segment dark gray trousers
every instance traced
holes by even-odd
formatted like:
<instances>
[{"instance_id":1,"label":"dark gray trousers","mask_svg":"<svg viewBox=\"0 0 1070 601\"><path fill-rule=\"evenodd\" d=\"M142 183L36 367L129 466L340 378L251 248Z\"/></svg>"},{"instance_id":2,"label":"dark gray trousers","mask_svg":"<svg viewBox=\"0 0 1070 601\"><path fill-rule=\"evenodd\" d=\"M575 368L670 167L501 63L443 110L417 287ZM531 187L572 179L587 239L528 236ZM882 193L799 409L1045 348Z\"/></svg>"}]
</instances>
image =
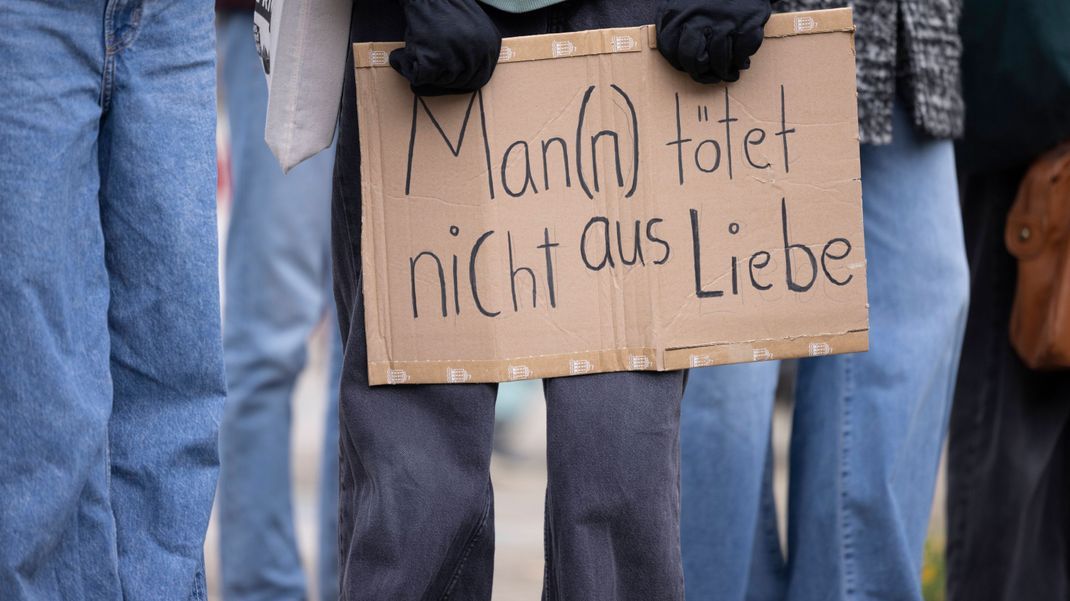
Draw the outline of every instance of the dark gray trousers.
<instances>
[{"instance_id":1,"label":"dark gray trousers","mask_svg":"<svg viewBox=\"0 0 1070 601\"><path fill-rule=\"evenodd\" d=\"M1010 345L1008 333L1017 269L1016 260L1007 252L1004 242L1004 224L1024 171L1016 169L973 176L963 180L964 224L972 278L971 302L950 426L948 462L948 600L953 601L1065 601L1070 598L1070 371L1039 373L1026 368Z\"/></svg>"},{"instance_id":2,"label":"dark gray trousers","mask_svg":"<svg viewBox=\"0 0 1070 601\"><path fill-rule=\"evenodd\" d=\"M335 167L332 228L336 299L345 354L340 401L340 575L343 600L485 600L490 599L494 545L492 488L489 473L497 385L368 386L360 265L360 156L352 63L347 66ZM544 599L590 601L671 601L684 599L679 542L679 408L685 380L684 372L606 374L546 380L548 455ZM654 3L631 0L574 0L532 13L509 15L488 9L504 36L652 23ZM397 0L356 1L350 38L354 41L400 40L405 29Z\"/></svg>"}]
</instances>

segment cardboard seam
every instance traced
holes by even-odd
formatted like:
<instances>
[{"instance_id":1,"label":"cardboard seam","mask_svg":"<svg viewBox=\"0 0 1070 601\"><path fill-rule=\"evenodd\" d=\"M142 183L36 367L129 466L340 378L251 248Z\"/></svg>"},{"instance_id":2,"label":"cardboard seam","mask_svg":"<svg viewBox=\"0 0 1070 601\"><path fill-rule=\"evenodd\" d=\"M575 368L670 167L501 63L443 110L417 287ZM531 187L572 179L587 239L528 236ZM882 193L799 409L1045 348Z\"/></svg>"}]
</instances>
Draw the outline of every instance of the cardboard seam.
<instances>
[{"instance_id":1,"label":"cardboard seam","mask_svg":"<svg viewBox=\"0 0 1070 601\"><path fill-rule=\"evenodd\" d=\"M656 30L653 24L632 27L604 29L503 38L502 42L503 52L498 64L639 52L656 48ZM767 39L843 32L854 33L853 14L850 8L820 10L773 14L766 26L764 35ZM400 42L370 42L353 44L355 69L389 67L389 62L381 59L391 51L405 45ZM634 48L612 49L612 40L628 34L634 33L633 39L638 42ZM582 48L565 53L554 50L563 43ZM513 48L523 49L524 53L514 53ZM647 44L641 43L645 37Z\"/></svg>"},{"instance_id":2,"label":"cardboard seam","mask_svg":"<svg viewBox=\"0 0 1070 601\"><path fill-rule=\"evenodd\" d=\"M528 359L538 359L550 357L565 357L589 354L627 352L635 353L642 352L657 352L660 347L633 347L628 346L612 348L579 350L564 353L551 353L519 356L496 359L452 359L440 360L436 359L426 360L381 360L375 361L369 360L369 365L423 364L435 363L446 363L459 365L477 363L501 363L505 364ZM730 346L744 346L757 343L774 342L792 342L804 339L833 338L870 332L868 327L834 332L807 334L778 338L763 338L726 342L713 342L691 346L677 347L667 347L660 349L669 352L686 350L714 348Z\"/></svg>"},{"instance_id":3,"label":"cardboard seam","mask_svg":"<svg viewBox=\"0 0 1070 601\"><path fill-rule=\"evenodd\" d=\"M710 348L770 342L791 342L802 339L845 336L850 334L869 333L869 327L844 330L837 332L826 332L810 334L801 334L793 336L787 336L776 338L760 338L734 341L732 342L714 342L695 345L676 347L666 347L666 352L706 348Z\"/></svg>"}]
</instances>

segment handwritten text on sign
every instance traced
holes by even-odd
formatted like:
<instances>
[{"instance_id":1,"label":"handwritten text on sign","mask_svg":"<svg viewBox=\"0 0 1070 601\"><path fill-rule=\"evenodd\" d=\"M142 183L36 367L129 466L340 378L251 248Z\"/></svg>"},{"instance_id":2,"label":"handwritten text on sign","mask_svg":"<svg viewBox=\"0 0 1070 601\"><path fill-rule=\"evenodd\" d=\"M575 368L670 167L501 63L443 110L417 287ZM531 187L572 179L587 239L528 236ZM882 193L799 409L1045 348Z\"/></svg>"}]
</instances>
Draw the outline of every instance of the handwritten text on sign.
<instances>
[{"instance_id":1,"label":"handwritten text on sign","mask_svg":"<svg viewBox=\"0 0 1070 601\"><path fill-rule=\"evenodd\" d=\"M378 46L357 45L363 186L363 265L371 383L496 381L631 369L672 369L728 362L865 349L867 322L853 61L847 11L810 12L831 25L804 35L774 35L787 16L770 21L772 33L739 84L703 87L671 69L649 44L647 27L505 40L514 62L501 63L490 85L473 95L430 98L414 97L403 79L387 68L360 65ZM550 58L564 41L573 47L569 58Z\"/></svg>"}]
</instances>

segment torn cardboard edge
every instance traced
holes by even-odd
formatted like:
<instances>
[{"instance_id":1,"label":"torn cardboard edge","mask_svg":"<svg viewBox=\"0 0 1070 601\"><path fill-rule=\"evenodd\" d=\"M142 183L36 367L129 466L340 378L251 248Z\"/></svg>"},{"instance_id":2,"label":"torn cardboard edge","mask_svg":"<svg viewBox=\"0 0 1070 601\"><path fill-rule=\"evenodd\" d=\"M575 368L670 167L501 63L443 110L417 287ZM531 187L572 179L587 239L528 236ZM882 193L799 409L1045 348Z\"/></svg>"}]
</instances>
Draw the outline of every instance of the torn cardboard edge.
<instances>
[{"instance_id":1,"label":"torn cardboard edge","mask_svg":"<svg viewBox=\"0 0 1070 601\"><path fill-rule=\"evenodd\" d=\"M517 358L510 359L470 360L399 361L369 362L369 383L373 385L430 382L453 383L487 383L624 371L669 371L725 364L820 356L868 351L868 329L830 334L798 337L791 339L772 339L707 345L690 348L665 349L660 357L654 348L630 348Z\"/></svg>"},{"instance_id":2,"label":"torn cardboard edge","mask_svg":"<svg viewBox=\"0 0 1070 601\"><path fill-rule=\"evenodd\" d=\"M656 48L656 30L652 24L636 27L616 28L507 38L503 38L499 62L517 62L640 51L644 40L649 48ZM812 11L777 14L772 15L764 29L764 36L768 38L835 32L853 32L854 28L851 9L827 9ZM356 68L371 68L389 66L389 53L405 44L398 42L354 43L353 49Z\"/></svg>"}]
</instances>

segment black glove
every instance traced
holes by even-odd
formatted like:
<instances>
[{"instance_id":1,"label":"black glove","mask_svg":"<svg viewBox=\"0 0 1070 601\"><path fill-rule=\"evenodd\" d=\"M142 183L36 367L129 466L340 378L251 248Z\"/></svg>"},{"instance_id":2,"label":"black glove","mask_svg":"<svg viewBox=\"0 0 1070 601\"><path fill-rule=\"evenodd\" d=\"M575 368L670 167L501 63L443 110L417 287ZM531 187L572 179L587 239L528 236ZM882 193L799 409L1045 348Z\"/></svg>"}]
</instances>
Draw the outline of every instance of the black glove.
<instances>
[{"instance_id":1,"label":"black glove","mask_svg":"<svg viewBox=\"0 0 1070 601\"><path fill-rule=\"evenodd\" d=\"M501 35L491 20L475 0L403 0L406 20L405 47L390 53L390 65L410 82L413 91L419 95L430 96L475 91L487 83L493 72L500 54Z\"/></svg>"},{"instance_id":2,"label":"black glove","mask_svg":"<svg viewBox=\"0 0 1070 601\"><path fill-rule=\"evenodd\" d=\"M759 49L763 39L763 28L771 13L771 0L663 0L656 12L657 40L658 49L674 68L688 73L695 81L702 83L734 82L739 79L740 71L749 67L751 55Z\"/></svg>"}]
</instances>

